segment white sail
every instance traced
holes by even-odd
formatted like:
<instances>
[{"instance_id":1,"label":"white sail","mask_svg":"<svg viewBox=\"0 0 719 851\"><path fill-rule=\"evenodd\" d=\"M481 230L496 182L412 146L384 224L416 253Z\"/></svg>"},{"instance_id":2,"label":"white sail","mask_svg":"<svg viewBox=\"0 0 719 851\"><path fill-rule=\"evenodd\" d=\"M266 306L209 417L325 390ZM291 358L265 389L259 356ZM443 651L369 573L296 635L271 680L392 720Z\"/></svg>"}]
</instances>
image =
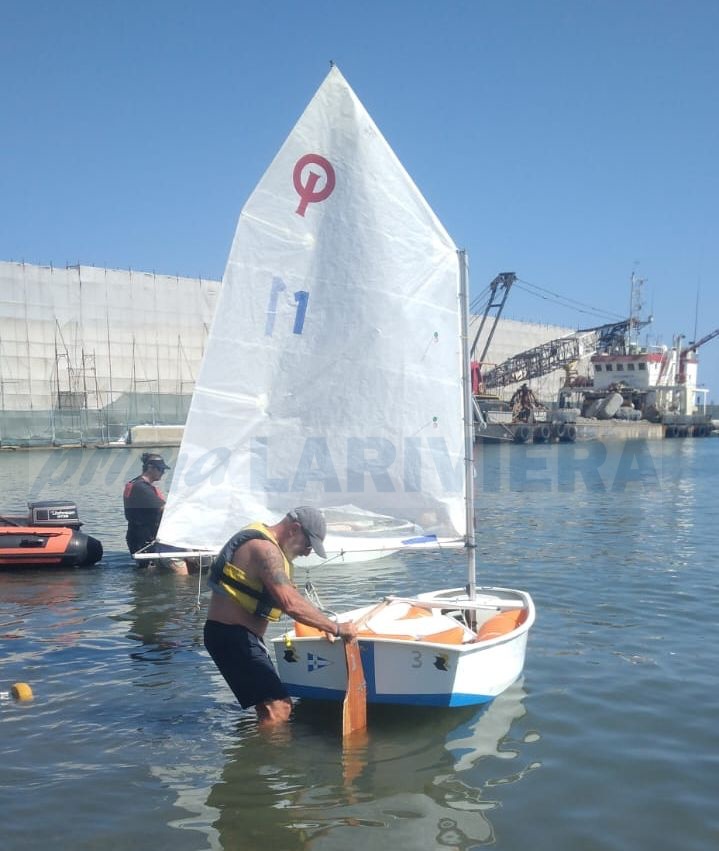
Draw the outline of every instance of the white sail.
<instances>
[{"instance_id":1,"label":"white sail","mask_svg":"<svg viewBox=\"0 0 719 851\"><path fill-rule=\"evenodd\" d=\"M329 511L328 551L350 547L332 516L344 518L352 535L369 515L381 515L379 524L365 523L369 536L357 549L384 549L422 533L460 537L465 534L464 475L458 263L455 245L338 69L333 67L241 211L158 538L160 542L182 548L215 551L239 528L253 520L274 521L295 505L310 504Z\"/></svg>"}]
</instances>

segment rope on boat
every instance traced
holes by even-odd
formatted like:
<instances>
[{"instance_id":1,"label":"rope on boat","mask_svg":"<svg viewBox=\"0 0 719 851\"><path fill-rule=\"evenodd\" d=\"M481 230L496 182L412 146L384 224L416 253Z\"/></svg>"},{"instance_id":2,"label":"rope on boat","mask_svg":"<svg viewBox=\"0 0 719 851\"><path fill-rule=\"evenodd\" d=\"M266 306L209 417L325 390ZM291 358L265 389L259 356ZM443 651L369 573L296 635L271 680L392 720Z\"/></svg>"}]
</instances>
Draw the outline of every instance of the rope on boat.
<instances>
[{"instance_id":1,"label":"rope on boat","mask_svg":"<svg viewBox=\"0 0 719 851\"><path fill-rule=\"evenodd\" d=\"M214 555L206 555L200 554L198 557L198 581L196 607L199 613L201 606L201 593L202 587L203 565L204 560L206 557L208 561L208 565L211 565L214 558Z\"/></svg>"}]
</instances>

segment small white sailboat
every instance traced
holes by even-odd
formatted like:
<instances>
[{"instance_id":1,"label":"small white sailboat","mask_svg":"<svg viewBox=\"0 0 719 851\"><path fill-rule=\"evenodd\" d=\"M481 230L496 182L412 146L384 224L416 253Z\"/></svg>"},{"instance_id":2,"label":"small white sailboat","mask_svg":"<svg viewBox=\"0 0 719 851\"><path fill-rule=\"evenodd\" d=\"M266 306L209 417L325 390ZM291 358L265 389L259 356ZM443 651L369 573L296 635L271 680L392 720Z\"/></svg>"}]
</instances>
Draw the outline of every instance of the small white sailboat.
<instances>
[{"instance_id":1,"label":"small white sailboat","mask_svg":"<svg viewBox=\"0 0 719 851\"><path fill-rule=\"evenodd\" d=\"M175 549L167 555L214 553L241 527L256 520L273 522L297 504L321 507L328 519L327 569L397 551L465 546L468 556L467 588L422 592L412 599L389 599L341 616L362 622L360 645L369 701L461 706L490 700L521 674L535 607L526 591L476 587L474 574L473 415L469 377L467 263L337 68L332 68L241 212L158 538ZM274 641L280 675L293 695L342 700L348 684L343 646L299 626Z\"/></svg>"}]
</instances>

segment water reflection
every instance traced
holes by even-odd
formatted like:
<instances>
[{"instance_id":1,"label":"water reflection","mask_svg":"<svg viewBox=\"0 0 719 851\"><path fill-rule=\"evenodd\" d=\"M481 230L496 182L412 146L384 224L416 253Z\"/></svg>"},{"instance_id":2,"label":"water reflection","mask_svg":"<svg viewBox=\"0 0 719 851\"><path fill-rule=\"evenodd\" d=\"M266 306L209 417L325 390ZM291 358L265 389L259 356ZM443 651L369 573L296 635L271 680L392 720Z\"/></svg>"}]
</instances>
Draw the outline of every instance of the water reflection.
<instances>
[{"instance_id":1,"label":"water reflection","mask_svg":"<svg viewBox=\"0 0 719 851\"><path fill-rule=\"evenodd\" d=\"M369 732L342 748L338 705L300 702L291 726L266 736L240 722L235 743L226 748L221 778L211 788L205 804L218 814L212 825L222 848L269 846L285 849L374 848L389 841L393 849L442 848L469 849L495 842L489 814L498 802L486 794L499 785L517 781L538 765L526 758L526 751L539 736L532 732L516 739L509 738L512 725L525 714L523 685L520 681L486 708L451 710L370 707Z\"/></svg>"},{"instance_id":2,"label":"water reflection","mask_svg":"<svg viewBox=\"0 0 719 851\"><path fill-rule=\"evenodd\" d=\"M144 568L131 568L131 608L117 619L130 622L127 637L136 645L129 652L130 657L136 661L157 664L167 664L179 649L201 648L201 617L197 604L197 578Z\"/></svg>"},{"instance_id":3,"label":"water reflection","mask_svg":"<svg viewBox=\"0 0 719 851\"><path fill-rule=\"evenodd\" d=\"M5 660L17 664L27 660L31 661L41 653L79 644L84 636L86 616L78 600L85 582L80 574L73 572L52 573L27 569L0 572L0 637Z\"/></svg>"}]
</instances>

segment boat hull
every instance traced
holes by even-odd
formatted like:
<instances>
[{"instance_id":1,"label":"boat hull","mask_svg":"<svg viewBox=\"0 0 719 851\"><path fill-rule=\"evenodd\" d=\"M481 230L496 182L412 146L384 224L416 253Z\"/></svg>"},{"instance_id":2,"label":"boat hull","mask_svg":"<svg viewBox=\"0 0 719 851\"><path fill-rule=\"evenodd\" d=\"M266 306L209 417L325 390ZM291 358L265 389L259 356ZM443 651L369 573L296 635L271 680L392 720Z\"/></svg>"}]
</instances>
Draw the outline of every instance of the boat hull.
<instances>
[{"instance_id":1,"label":"boat hull","mask_svg":"<svg viewBox=\"0 0 719 851\"><path fill-rule=\"evenodd\" d=\"M515 593L523 608L523 622L516 629L495 638L480 640L475 635L470 643L457 644L420 638L360 634L359 644L369 703L447 707L471 706L486 703L508 688L521 674L524 666L528 632L534 620L534 607L528 595L503 588L504 594ZM347 672L342 641L331 642L324 636L299 636L293 630L274 640L278 672L289 693L295 697L326 700L344 700L347 685ZM367 612L366 607L341 616L341 620L360 620ZM421 603L436 599L434 595L425 595L414 602ZM437 625L444 627L449 616L442 613L442 623ZM467 599L458 599L456 605L468 605ZM499 611L495 606L483 615L490 615Z\"/></svg>"},{"instance_id":2,"label":"boat hull","mask_svg":"<svg viewBox=\"0 0 719 851\"><path fill-rule=\"evenodd\" d=\"M20 526L12 525L0 528L0 568L57 567L91 566L102 558L103 550L101 542L93 537L69 527Z\"/></svg>"}]
</instances>

